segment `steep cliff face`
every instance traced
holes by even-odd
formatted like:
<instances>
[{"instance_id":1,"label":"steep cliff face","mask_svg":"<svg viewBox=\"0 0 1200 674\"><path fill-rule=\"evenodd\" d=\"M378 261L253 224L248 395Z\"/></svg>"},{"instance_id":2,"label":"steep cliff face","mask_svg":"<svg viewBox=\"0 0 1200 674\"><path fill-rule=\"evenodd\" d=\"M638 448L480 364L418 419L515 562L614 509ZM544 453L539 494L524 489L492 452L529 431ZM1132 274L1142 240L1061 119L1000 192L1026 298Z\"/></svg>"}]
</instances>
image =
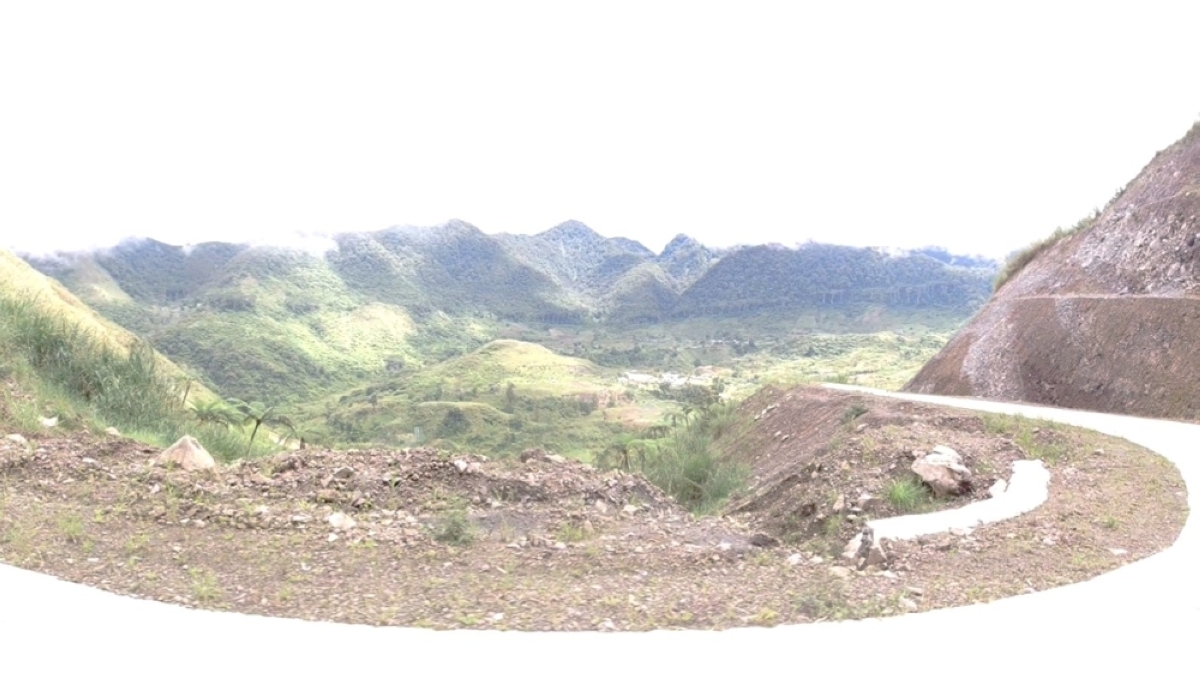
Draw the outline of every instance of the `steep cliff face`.
<instances>
[{"instance_id":1,"label":"steep cliff face","mask_svg":"<svg viewBox=\"0 0 1200 674\"><path fill-rule=\"evenodd\" d=\"M1062 237L1009 279L958 335L906 385L905 391L986 397L1151 416L1200 419L1200 249L1200 127L1197 123L1185 137L1157 155L1127 187L1086 228Z\"/></svg>"}]
</instances>

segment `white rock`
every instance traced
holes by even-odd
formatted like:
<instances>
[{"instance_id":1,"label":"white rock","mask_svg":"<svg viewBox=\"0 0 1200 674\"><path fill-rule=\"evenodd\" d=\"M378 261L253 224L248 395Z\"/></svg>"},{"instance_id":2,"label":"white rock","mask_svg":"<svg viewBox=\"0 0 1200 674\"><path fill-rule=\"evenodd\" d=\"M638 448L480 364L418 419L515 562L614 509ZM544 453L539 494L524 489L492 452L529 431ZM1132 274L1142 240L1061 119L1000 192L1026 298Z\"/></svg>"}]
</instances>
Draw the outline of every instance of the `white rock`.
<instances>
[{"instance_id":1,"label":"white rock","mask_svg":"<svg viewBox=\"0 0 1200 674\"><path fill-rule=\"evenodd\" d=\"M851 577L852 572L850 568L838 566L829 567L829 573L833 576L844 579Z\"/></svg>"},{"instance_id":2,"label":"white rock","mask_svg":"<svg viewBox=\"0 0 1200 674\"><path fill-rule=\"evenodd\" d=\"M118 429L110 426L104 430L106 434L112 437L122 437L122 436Z\"/></svg>"},{"instance_id":3,"label":"white rock","mask_svg":"<svg viewBox=\"0 0 1200 674\"><path fill-rule=\"evenodd\" d=\"M25 447L29 446L28 440L23 436L19 434L11 434L5 437L9 441Z\"/></svg>"},{"instance_id":4,"label":"white rock","mask_svg":"<svg viewBox=\"0 0 1200 674\"><path fill-rule=\"evenodd\" d=\"M49 428L57 426L59 422L59 420L57 416L51 418L39 417L39 421L42 426L46 428Z\"/></svg>"},{"instance_id":5,"label":"white rock","mask_svg":"<svg viewBox=\"0 0 1200 674\"><path fill-rule=\"evenodd\" d=\"M794 553L787 558L787 563L791 566L796 566L802 563L804 557L799 553Z\"/></svg>"},{"instance_id":6,"label":"white rock","mask_svg":"<svg viewBox=\"0 0 1200 674\"><path fill-rule=\"evenodd\" d=\"M970 488L971 473L962 463L961 456L953 449L939 444L929 453L915 460L910 468L939 496L963 493Z\"/></svg>"},{"instance_id":7,"label":"white rock","mask_svg":"<svg viewBox=\"0 0 1200 674\"><path fill-rule=\"evenodd\" d=\"M333 513L328 516L326 521L333 529L341 531L348 531L358 526L353 518L346 514L339 511Z\"/></svg>"},{"instance_id":8,"label":"white rock","mask_svg":"<svg viewBox=\"0 0 1200 674\"><path fill-rule=\"evenodd\" d=\"M203 446L193 437L185 435L169 448L161 453L155 460L159 463L167 465L176 465L187 471L216 470L216 462Z\"/></svg>"},{"instance_id":9,"label":"white rock","mask_svg":"<svg viewBox=\"0 0 1200 674\"><path fill-rule=\"evenodd\" d=\"M1123 556L1129 553L1127 550L1119 548L1113 548L1109 550L1113 555L1118 556Z\"/></svg>"}]
</instances>

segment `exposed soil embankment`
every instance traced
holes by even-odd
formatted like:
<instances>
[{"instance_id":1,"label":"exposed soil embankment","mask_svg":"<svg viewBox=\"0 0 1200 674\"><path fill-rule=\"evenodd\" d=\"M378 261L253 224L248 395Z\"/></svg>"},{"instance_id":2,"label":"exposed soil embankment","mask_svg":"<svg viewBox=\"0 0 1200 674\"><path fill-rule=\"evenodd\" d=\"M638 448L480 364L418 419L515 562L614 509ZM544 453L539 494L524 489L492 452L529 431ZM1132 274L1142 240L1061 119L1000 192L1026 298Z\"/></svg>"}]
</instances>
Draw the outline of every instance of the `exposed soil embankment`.
<instances>
[{"instance_id":1,"label":"exposed soil embankment","mask_svg":"<svg viewBox=\"0 0 1200 674\"><path fill-rule=\"evenodd\" d=\"M1198 123L1183 139L1161 152L1086 228L1062 238L1018 271L962 331L904 387L906 391L950 395L965 395L1150 416L1191 419L1200 418L1200 388L1194 375L1200 363L1200 128Z\"/></svg>"},{"instance_id":2,"label":"exposed soil embankment","mask_svg":"<svg viewBox=\"0 0 1200 674\"><path fill-rule=\"evenodd\" d=\"M1136 415L1188 419L1200 418L1200 397L1195 373L1200 372L1200 298L1058 296L1021 298L995 302L919 372L905 389L914 392L973 396Z\"/></svg>"}]
</instances>

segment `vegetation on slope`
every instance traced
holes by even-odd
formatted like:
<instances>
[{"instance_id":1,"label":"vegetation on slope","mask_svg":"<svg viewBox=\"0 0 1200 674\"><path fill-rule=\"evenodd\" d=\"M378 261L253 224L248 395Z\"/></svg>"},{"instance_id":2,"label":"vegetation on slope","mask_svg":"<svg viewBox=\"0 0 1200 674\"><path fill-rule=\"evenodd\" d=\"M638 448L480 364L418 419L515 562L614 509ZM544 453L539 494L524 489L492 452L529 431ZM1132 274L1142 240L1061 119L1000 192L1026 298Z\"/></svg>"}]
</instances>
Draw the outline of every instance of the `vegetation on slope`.
<instances>
[{"instance_id":1,"label":"vegetation on slope","mask_svg":"<svg viewBox=\"0 0 1200 674\"><path fill-rule=\"evenodd\" d=\"M558 355L541 346L510 340L497 340L467 354L421 369L397 374L383 383L360 387L320 404L306 407L304 417L324 426L329 434L351 442L383 442L409 445L438 440L447 445L499 453L513 453L533 445L585 458L627 429L615 420L624 400L613 376L585 360Z\"/></svg>"},{"instance_id":2,"label":"vegetation on slope","mask_svg":"<svg viewBox=\"0 0 1200 674\"><path fill-rule=\"evenodd\" d=\"M889 255L878 250L819 244L808 244L797 249L774 246L757 246L740 249L724 257L682 294L673 312L676 316L737 315L782 308L833 307L874 304L892 307L942 307L968 313L985 300L989 289L989 270L953 267L922 254Z\"/></svg>"},{"instance_id":3,"label":"vegetation on slope","mask_svg":"<svg viewBox=\"0 0 1200 674\"><path fill-rule=\"evenodd\" d=\"M1035 259L1063 239L1086 230L1093 225L1100 212L1096 211L1091 215L1078 221L1074 226L1067 228L1059 227L1050 235L1043 239L1037 241L1011 255L1003 268L995 278L993 284L993 291L997 291Z\"/></svg>"}]
</instances>

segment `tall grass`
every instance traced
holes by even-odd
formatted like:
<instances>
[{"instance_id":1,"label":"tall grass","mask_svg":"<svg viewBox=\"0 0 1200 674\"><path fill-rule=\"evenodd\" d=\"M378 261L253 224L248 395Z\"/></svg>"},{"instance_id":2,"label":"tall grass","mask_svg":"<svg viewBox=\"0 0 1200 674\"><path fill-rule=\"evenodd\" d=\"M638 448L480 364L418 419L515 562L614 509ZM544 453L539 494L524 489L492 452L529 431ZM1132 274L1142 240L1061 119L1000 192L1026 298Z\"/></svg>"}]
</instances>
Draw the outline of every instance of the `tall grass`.
<instances>
[{"instance_id":1,"label":"tall grass","mask_svg":"<svg viewBox=\"0 0 1200 674\"><path fill-rule=\"evenodd\" d=\"M731 429L736 422L736 408L729 404L719 404L711 407L683 426L677 427L670 437L656 444L646 455L644 473L649 480L674 497L676 501L693 512L700 514L713 512L721 506L731 494L743 487L749 473L747 467L721 454L714 446L715 441Z\"/></svg>"},{"instance_id":2,"label":"tall grass","mask_svg":"<svg viewBox=\"0 0 1200 674\"><path fill-rule=\"evenodd\" d=\"M172 382L159 369L153 349L140 341L126 351L107 344L80 327L39 308L35 298L21 297L0 297L0 337L5 361L24 361L50 393L66 398L99 422L143 429L154 427L164 419L182 410L174 398Z\"/></svg>"},{"instance_id":3,"label":"tall grass","mask_svg":"<svg viewBox=\"0 0 1200 674\"><path fill-rule=\"evenodd\" d=\"M185 434L195 436L215 457L226 460L247 455L248 441L243 429L222 424L204 424L189 415L176 391L171 377L160 368L152 347L140 341L128 348L113 346L83 328L41 308L36 297L25 295L0 295L0 377L21 379L24 386L31 387L34 400L15 398L4 391L2 412L9 422L24 432L41 428L35 419L42 413L64 417L64 426L118 427L124 434L154 445L166 446ZM250 449L249 454L267 454L276 448L262 437Z\"/></svg>"}]
</instances>

